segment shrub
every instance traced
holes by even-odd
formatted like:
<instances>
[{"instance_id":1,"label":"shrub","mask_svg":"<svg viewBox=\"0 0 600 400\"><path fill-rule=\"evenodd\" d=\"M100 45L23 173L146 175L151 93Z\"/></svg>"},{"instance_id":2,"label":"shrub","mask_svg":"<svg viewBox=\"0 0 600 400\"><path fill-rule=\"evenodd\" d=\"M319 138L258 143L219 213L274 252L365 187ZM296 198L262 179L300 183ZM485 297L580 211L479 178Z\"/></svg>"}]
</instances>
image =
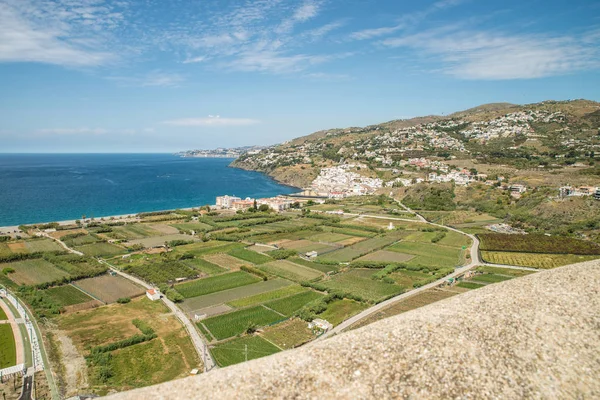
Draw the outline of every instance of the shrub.
<instances>
[{"instance_id":1,"label":"shrub","mask_svg":"<svg viewBox=\"0 0 600 400\"><path fill-rule=\"evenodd\" d=\"M297 255L297 251L289 249L283 249L279 250L274 250L267 253L268 255L277 260L286 259L293 256Z\"/></svg>"},{"instance_id":2,"label":"shrub","mask_svg":"<svg viewBox=\"0 0 600 400\"><path fill-rule=\"evenodd\" d=\"M259 277L263 279L263 281L267 281L268 279L268 275L264 272L263 271L253 267L244 265L240 267L240 270L250 273Z\"/></svg>"},{"instance_id":3,"label":"shrub","mask_svg":"<svg viewBox=\"0 0 600 400\"><path fill-rule=\"evenodd\" d=\"M131 300L131 298L127 297L117 298L117 303L122 304L126 304L130 302Z\"/></svg>"},{"instance_id":4,"label":"shrub","mask_svg":"<svg viewBox=\"0 0 600 400\"><path fill-rule=\"evenodd\" d=\"M180 294L177 290L173 289L168 289L165 293L166 297L170 300L176 303L179 303L183 301L184 299L183 295Z\"/></svg>"},{"instance_id":5,"label":"shrub","mask_svg":"<svg viewBox=\"0 0 600 400\"><path fill-rule=\"evenodd\" d=\"M169 247L175 247L190 244L194 243L194 241L193 240L189 240L177 239L178 240L174 240L166 242L164 243Z\"/></svg>"},{"instance_id":6,"label":"shrub","mask_svg":"<svg viewBox=\"0 0 600 400\"><path fill-rule=\"evenodd\" d=\"M444 232L438 232L431 240L432 243L436 243L445 238L446 237L446 233Z\"/></svg>"}]
</instances>

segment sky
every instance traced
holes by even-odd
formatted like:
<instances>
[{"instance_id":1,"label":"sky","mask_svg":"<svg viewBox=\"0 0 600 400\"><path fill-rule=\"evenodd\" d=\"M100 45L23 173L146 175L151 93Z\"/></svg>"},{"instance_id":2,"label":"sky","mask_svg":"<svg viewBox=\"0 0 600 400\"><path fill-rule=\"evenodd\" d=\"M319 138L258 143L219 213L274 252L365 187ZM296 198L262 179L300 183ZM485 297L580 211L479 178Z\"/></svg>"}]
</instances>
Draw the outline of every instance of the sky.
<instances>
[{"instance_id":1,"label":"sky","mask_svg":"<svg viewBox=\"0 0 600 400\"><path fill-rule=\"evenodd\" d=\"M430 114L443 115L490 102L532 103L550 99L559 100L582 98L600 101L600 2L593 0L509 0L499 1L475 0L81 0L0 0L0 152L76 152L89 153L174 152L183 150L273 144L324 129L366 125Z\"/></svg>"}]
</instances>

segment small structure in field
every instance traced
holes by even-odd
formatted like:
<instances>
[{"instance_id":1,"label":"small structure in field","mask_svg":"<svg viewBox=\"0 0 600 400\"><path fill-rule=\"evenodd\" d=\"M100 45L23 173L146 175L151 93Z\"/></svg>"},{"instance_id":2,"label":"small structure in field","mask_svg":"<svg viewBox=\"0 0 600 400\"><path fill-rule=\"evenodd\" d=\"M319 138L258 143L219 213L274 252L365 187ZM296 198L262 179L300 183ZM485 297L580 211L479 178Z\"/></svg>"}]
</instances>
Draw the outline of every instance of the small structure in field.
<instances>
[{"instance_id":1,"label":"small structure in field","mask_svg":"<svg viewBox=\"0 0 600 400\"><path fill-rule=\"evenodd\" d=\"M395 228L392 222L390 222L388 228L386 229L390 230L390 231L395 229Z\"/></svg>"},{"instance_id":2,"label":"small structure in field","mask_svg":"<svg viewBox=\"0 0 600 400\"><path fill-rule=\"evenodd\" d=\"M307 324L309 329L314 330L321 331L321 333L324 333L332 329L333 329L333 325L327 321L322 319L315 319Z\"/></svg>"},{"instance_id":3,"label":"small structure in field","mask_svg":"<svg viewBox=\"0 0 600 400\"><path fill-rule=\"evenodd\" d=\"M161 294L159 289L153 288L154 289L149 289L146 291L146 295L150 300L155 301L160 299L161 298Z\"/></svg>"},{"instance_id":4,"label":"small structure in field","mask_svg":"<svg viewBox=\"0 0 600 400\"><path fill-rule=\"evenodd\" d=\"M316 258L318 256L318 252L316 251L309 251L311 252L307 252L305 255L307 258L312 259Z\"/></svg>"}]
</instances>

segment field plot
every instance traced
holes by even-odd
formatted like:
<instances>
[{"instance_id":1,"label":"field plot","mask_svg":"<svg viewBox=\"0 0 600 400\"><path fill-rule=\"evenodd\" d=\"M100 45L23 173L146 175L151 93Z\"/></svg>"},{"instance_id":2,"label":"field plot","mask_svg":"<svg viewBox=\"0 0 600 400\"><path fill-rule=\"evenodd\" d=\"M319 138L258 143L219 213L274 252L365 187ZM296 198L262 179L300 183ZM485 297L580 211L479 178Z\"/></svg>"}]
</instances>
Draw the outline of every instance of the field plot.
<instances>
[{"instance_id":1,"label":"field plot","mask_svg":"<svg viewBox=\"0 0 600 400\"><path fill-rule=\"evenodd\" d=\"M0 270L7 268L12 268L15 272L9 273L8 276L10 280L20 285L36 285L59 280L70 277L68 273L56 267L51 263L43 259L31 259L4 264L0 264Z\"/></svg>"},{"instance_id":2,"label":"field plot","mask_svg":"<svg viewBox=\"0 0 600 400\"><path fill-rule=\"evenodd\" d=\"M210 225L205 223L199 222L191 222L187 223L183 223L173 224L171 226L177 229L186 230L198 232L202 232L207 231L213 229L213 226Z\"/></svg>"},{"instance_id":3,"label":"field plot","mask_svg":"<svg viewBox=\"0 0 600 400\"><path fill-rule=\"evenodd\" d=\"M4 321L8 320L8 317L6 313L3 308L0 307L0 321Z\"/></svg>"},{"instance_id":4,"label":"field plot","mask_svg":"<svg viewBox=\"0 0 600 400\"><path fill-rule=\"evenodd\" d=\"M362 327L382 319L403 313L453 296L459 294L458 292L449 290L429 289L384 308L381 310L352 325L351 329Z\"/></svg>"},{"instance_id":5,"label":"field plot","mask_svg":"<svg viewBox=\"0 0 600 400\"><path fill-rule=\"evenodd\" d=\"M282 289L284 290L293 283L282 279L272 279L274 280L262 281L248 285L221 291L201 296L186 299L181 305L181 308L188 313L192 313L201 309L225 303L230 303L240 299L246 298L250 296L258 296Z\"/></svg>"},{"instance_id":6,"label":"field plot","mask_svg":"<svg viewBox=\"0 0 600 400\"><path fill-rule=\"evenodd\" d=\"M372 261L389 262L402 263L410 260L416 256L413 255L405 254L393 251L379 250L362 257L358 258L357 261Z\"/></svg>"},{"instance_id":7,"label":"field plot","mask_svg":"<svg viewBox=\"0 0 600 400\"><path fill-rule=\"evenodd\" d=\"M10 248L7 243L0 243L0 256L7 256L13 254L13 252Z\"/></svg>"},{"instance_id":8,"label":"field plot","mask_svg":"<svg viewBox=\"0 0 600 400\"><path fill-rule=\"evenodd\" d=\"M352 245L348 247L331 252L319 257L320 259L329 261L342 262L348 262L363 255L391 244L399 240L399 238L395 235L391 236L380 236L368 239Z\"/></svg>"},{"instance_id":9,"label":"field plot","mask_svg":"<svg viewBox=\"0 0 600 400\"><path fill-rule=\"evenodd\" d=\"M83 235L75 237L70 237L72 238L66 237L61 240L69 247L80 246L95 243L99 241L97 238L89 234L85 234L87 235Z\"/></svg>"},{"instance_id":10,"label":"field plot","mask_svg":"<svg viewBox=\"0 0 600 400\"><path fill-rule=\"evenodd\" d=\"M295 312L299 310L305 305L313 301L324 297L324 295L320 293L313 291L308 291L280 299L271 301L263 305L275 311L288 317L292 316Z\"/></svg>"},{"instance_id":11,"label":"field plot","mask_svg":"<svg viewBox=\"0 0 600 400\"><path fill-rule=\"evenodd\" d=\"M211 353L220 367L225 367L231 365L277 353L282 350L259 336L245 336L216 345L210 349Z\"/></svg>"},{"instance_id":12,"label":"field plot","mask_svg":"<svg viewBox=\"0 0 600 400\"><path fill-rule=\"evenodd\" d=\"M317 251L319 254L325 252L332 251L338 247L326 244L320 243L315 242L307 240L298 240L294 241L288 241L280 245L281 248L295 250L299 253L304 253L313 251Z\"/></svg>"},{"instance_id":13,"label":"field plot","mask_svg":"<svg viewBox=\"0 0 600 400\"><path fill-rule=\"evenodd\" d=\"M500 251L508 251L534 253L563 254L594 255L600 255L600 246L594 242L559 236L547 236L539 234L517 235L513 235L494 233L480 234L481 250Z\"/></svg>"},{"instance_id":14,"label":"field plot","mask_svg":"<svg viewBox=\"0 0 600 400\"><path fill-rule=\"evenodd\" d=\"M485 286L485 285L472 282L468 281L461 281L463 282L459 282L456 286L461 287L459 288L473 289L477 289L482 287Z\"/></svg>"},{"instance_id":15,"label":"field plot","mask_svg":"<svg viewBox=\"0 0 600 400\"><path fill-rule=\"evenodd\" d=\"M299 319L290 319L290 320L265 328L260 335L267 340L282 349L289 349L297 347L315 338L313 332L308 327L306 322Z\"/></svg>"},{"instance_id":16,"label":"field plot","mask_svg":"<svg viewBox=\"0 0 600 400\"><path fill-rule=\"evenodd\" d=\"M175 286L176 290L186 298L196 297L212 293L247 285L261 281L261 279L255 276L242 271L233 272L184 283Z\"/></svg>"},{"instance_id":17,"label":"field plot","mask_svg":"<svg viewBox=\"0 0 600 400\"><path fill-rule=\"evenodd\" d=\"M4 244L2 245L6 246L6 250L8 254L15 253L28 253L29 251L27 246L27 242L15 242L11 243Z\"/></svg>"},{"instance_id":18,"label":"field plot","mask_svg":"<svg viewBox=\"0 0 600 400\"><path fill-rule=\"evenodd\" d=\"M186 253L192 254L196 256L200 256L208 254L225 253L234 249L239 248L243 248L243 244L238 243L234 243L222 241L211 240L207 242L197 242L189 245L177 246L175 249L176 252L181 254Z\"/></svg>"},{"instance_id":19,"label":"field plot","mask_svg":"<svg viewBox=\"0 0 600 400\"><path fill-rule=\"evenodd\" d=\"M501 282L507 280L513 279L513 277L511 277L500 275L488 273L484 273L486 274L478 274L471 277L470 280L471 281L479 283L485 283L487 284Z\"/></svg>"},{"instance_id":20,"label":"field plot","mask_svg":"<svg viewBox=\"0 0 600 400\"><path fill-rule=\"evenodd\" d=\"M347 224L362 225L372 227L376 227L382 229L387 229L390 223L392 223L394 227L402 227L408 230L415 230L420 228L424 225L422 223L402 221L393 219L373 218L365 217L361 216L347 222ZM342 222L345 224L346 222Z\"/></svg>"},{"instance_id":21,"label":"field plot","mask_svg":"<svg viewBox=\"0 0 600 400\"><path fill-rule=\"evenodd\" d=\"M529 275L535 273L534 271L522 270L510 268L504 268L484 266L480 266L475 270L482 272L508 276L519 277Z\"/></svg>"},{"instance_id":22,"label":"field plot","mask_svg":"<svg viewBox=\"0 0 600 400\"><path fill-rule=\"evenodd\" d=\"M313 280L323 276L323 274L317 271L286 260L279 260L257 266L258 268L268 273L298 282Z\"/></svg>"},{"instance_id":23,"label":"field plot","mask_svg":"<svg viewBox=\"0 0 600 400\"><path fill-rule=\"evenodd\" d=\"M112 227L114 234L120 239L131 240L135 239L139 239L154 236L161 236L163 233L154 229L148 224L137 223L135 224L129 224L122 226L118 226Z\"/></svg>"},{"instance_id":24,"label":"field plot","mask_svg":"<svg viewBox=\"0 0 600 400\"><path fill-rule=\"evenodd\" d=\"M431 279L432 275L418 271L403 270L399 270L389 275L397 284L406 288L411 289L414 287L414 284L421 284L425 283Z\"/></svg>"},{"instance_id":25,"label":"field plot","mask_svg":"<svg viewBox=\"0 0 600 400\"><path fill-rule=\"evenodd\" d=\"M78 288L89 294L93 297L101 300L106 303L114 303L118 298L134 297L142 295L145 291L144 289L134 284L125 278L118 276L112 276L108 274L96 277L80 280L73 283Z\"/></svg>"},{"instance_id":26,"label":"field plot","mask_svg":"<svg viewBox=\"0 0 600 400\"><path fill-rule=\"evenodd\" d=\"M120 260L119 264L123 267L124 270L143 279L148 282L157 285L163 283L169 283L181 279L192 279L196 278L200 275L197 270L178 260L172 260L158 256L153 256L146 259L134 259Z\"/></svg>"},{"instance_id":27,"label":"field plot","mask_svg":"<svg viewBox=\"0 0 600 400\"><path fill-rule=\"evenodd\" d=\"M353 236L340 233L330 232L325 232L319 233L311 237L311 240L317 242L322 242L333 243L346 241L354 238Z\"/></svg>"},{"instance_id":28,"label":"field plot","mask_svg":"<svg viewBox=\"0 0 600 400\"><path fill-rule=\"evenodd\" d=\"M140 244L146 248L162 246L166 244L165 243L176 240L194 241L198 241L199 239L190 235L175 234L161 236L149 237L140 239L132 240L128 242L130 245L135 244Z\"/></svg>"},{"instance_id":29,"label":"field plot","mask_svg":"<svg viewBox=\"0 0 600 400\"><path fill-rule=\"evenodd\" d=\"M213 275L225 272L227 271L227 269L211 263L201 258L195 258L191 259L187 259L180 262L204 274L209 275Z\"/></svg>"},{"instance_id":30,"label":"field plot","mask_svg":"<svg viewBox=\"0 0 600 400\"><path fill-rule=\"evenodd\" d=\"M76 250L80 251L86 255L94 257L110 257L118 255L125 254L127 251L121 247L109 243L101 242L75 247Z\"/></svg>"},{"instance_id":31,"label":"field plot","mask_svg":"<svg viewBox=\"0 0 600 400\"><path fill-rule=\"evenodd\" d=\"M355 294L369 301L378 302L395 295L401 293L405 290L399 286L372 279L372 275L377 271L370 269L353 269L349 271L332 276L330 280L319 283L330 289Z\"/></svg>"},{"instance_id":32,"label":"field plot","mask_svg":"<svg viewBox=\"0 0 600 400\"><path fill-rule=\"evenodd\" d=\"M550 269L565 265L597 259L599 256L563 254L552 254L530 253L509 252L489 251L481 251L482 258L489 263L511 265L521 266L544 269Z\"/></svg>"},{"instance_id":33,"label":"field plot","mask_svg":"<svg viewBox=\"0 0 600 400\"><path fill-rule=\"evenodd\" d=\"M64 388L67 396L83 390L103 395L112 390L121 391L163 382L188 375L191 368L198 368L200 361L184 329L176 318L168 313L168 309L160 302L153 302L143 296L126 304L115 304L70 314L62 315L56 318L56 330L52 331L53 340L59 347L60 362L74 379L66 379L67 384ZM108 352L109 356L105 365L96 365L92 358L87 365L83 357L89 355L91 347L105 345L129 338L141 332L133 323L136 319L153 330L157 337L149 341ZM76 380L79 375L85 377L80 382L89 382L81 386L68 383ZM101 374L101 370L110 372Z\"/></svg>"},{"instance_id":34,"label":"field plot","mask_svg":"<svg viewBox=\"0 0 600 400\"><path fill-rule=\"evenodd\" d=\"M204 255L203 259L211 263L226 269L233 270L239 270L240 267L244 265L249 265L250 263L246 261L241 260L237 258L227 254L211 254L209 255Z\"/></svg>"},{"instance_id":35,"label":"field plot","mask_svg":"<svg viewBox=\"0 0 600 400\"><path fill-rule=\"evenodd\" d=\"M320 271L324 273L333 272L337 272L340 268L336 265L331 265L316 263L318 262L309 261L299 257L292 257L288 259L288 260L296 264L299 264L315 270Z\"/></svg>"},{"instance_id":36,"label":"field plot","mask_svg":"<svg viewBox=\"0 0 600 400\"><path fill-rule=\"evenodd\" d=\"M16 365L16 349L15 340L11 324L0 324L0 369Z\"/></svg>"},{"instance_id":37,"label":"field plot","mask_svg":"<svg viewBox=\"0 0 600 400\"><path fill-rule=\"evenodd\" d=\"M38 239L34 240L30 240L25 242L28 252L32 253L37 252L65 251L62 247L54 241L50 239Z\"/></svg>"},{"instance_id":38,"label":"field plot","mask_svg":"<svg viewBox=\"0 0 600 400\"><path fill-rule=\"evenodd\" d=\"M45 290L45 293L60 306L68 306L88 302L94 300L94 299L75 287L71 285L67 285L63 286L55 287Z\"/></svg>"},{"instance_id":39,"label":"field plot","mask_svg":"<svg viewBox=\"0 0 600 400\"><path fill-rule=\"evenodd\" d=\"M294 285L287 286L283 288L264 293L242 298L226 303L233 307L240 308L258 305L269 301L281 298L308 291L309 290L299 285L292 284Z\"/></svg>"},{"instance_id":40,"label":"field plot","mask_svg":"<svg viewBox=\"0 0 600 400\"><path fill-rule=\"evenodd\" d=\"M263 326L273 324L287 318L277 313L262 306L257 306L209 318L201 321L202 325L204 325L217 340L222 340L245 332L249 325Z\"/></svg>"},{"instance_id":41,"label":"field plot","mask_svg":"<svg viewBox=\"0 0 600 400\"><path fill-rule=\"evenodd\" d=\"M340 300L328 304L327 310L322 313L318 315L318 318L324 319L336 326L345 320L357 314L367 308L369 306L364 304L353 300L345 299Z\"/></svg>"},{"instance_id":42,"label":"field plot","mask_svg":"<svg viewBox=\"0 0 600 400\"><path fill-rule=\"evenodd\" d=\"M452 267L460 265L462 251L460 248L435 245L431 243L407 242L402 241L385 249L402 253L417 256L408 262L409 265L420 265L429 266L437 268L444 267Z\"/></svg>"},{"instance_id":43,"label":"field plot","mask_svg":"<svg viewBox=\"0 0 600 400\"><path fill-rule=\"evenodd\" d=\"M238 249L231 250L228 254L242 260L244 260L253 264L262 264L268 262L273 261L273 259L266 255L253 251L246 249L240 248ZM269 251L273 249L266 247L262 247L265 251ZM261 246L251 246L256 248Z\"/></svg>"}]
</instances>

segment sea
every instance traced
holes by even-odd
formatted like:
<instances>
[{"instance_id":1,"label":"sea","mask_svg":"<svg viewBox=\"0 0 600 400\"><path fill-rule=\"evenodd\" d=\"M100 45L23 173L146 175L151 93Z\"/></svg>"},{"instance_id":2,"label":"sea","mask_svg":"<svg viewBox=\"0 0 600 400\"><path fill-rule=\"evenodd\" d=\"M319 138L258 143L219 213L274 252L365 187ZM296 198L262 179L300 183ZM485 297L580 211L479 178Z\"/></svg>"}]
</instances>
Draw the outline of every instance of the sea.
<instances>
[{"instance_id":1,"label":"sea","mask_svg":"<svg viewBox=\"0 0 600 400\"><path fill-rule=\"evenodd\" d=\"M184 158L169 154L0 154L0 226L6 226L78 219L84 215L88 218L202 206L215 204L215 197L227 194L242 197L267 197L298 192L298 188L282 185L262 173L228 167L233 160L222 158Z\"/></svg>"}]
</instances>

